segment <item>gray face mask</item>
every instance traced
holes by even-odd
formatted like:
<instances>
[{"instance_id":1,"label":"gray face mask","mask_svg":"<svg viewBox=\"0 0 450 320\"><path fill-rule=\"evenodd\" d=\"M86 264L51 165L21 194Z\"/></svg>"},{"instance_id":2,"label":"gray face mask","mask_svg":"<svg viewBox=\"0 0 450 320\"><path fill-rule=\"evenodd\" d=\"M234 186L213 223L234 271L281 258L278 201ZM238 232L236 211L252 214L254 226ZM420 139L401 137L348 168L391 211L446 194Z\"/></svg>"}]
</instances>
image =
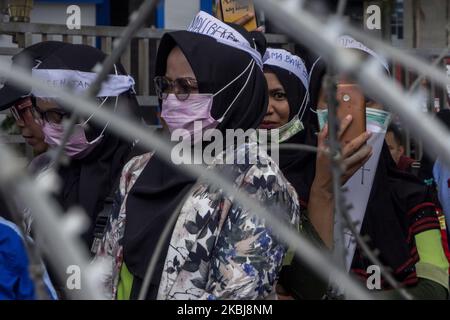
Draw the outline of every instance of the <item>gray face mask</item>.
<instances>
[{"instance_id":1,"label":"gray face mask","mask_svg":"<svg viewBox=\"0 0 450 320\"><path fill-rule=\"evenodd\" d=\"M271 129L270 135L266 135L271 137L271 143L281 143L289 139L296 134L304 130L304 126L302 122L302 119L306 110L309 99L309 93L307 92L303 99L302 103L297 114L295 114L293 118L281 127L275 129ZM257 131L263 130L267 130L265 129L260 129ZM272 140L277 139L277 142Z\"/></svg>"},{"instance_id":2,"label":"gray face mask","mask_svg":"<svg viewBox=\"0 0 450 320\"><path fill-rule=\"evenodd\" d=\"M297 114L296 116L287 123L279 128L272 130L278 130L278 143L281 143L287 140L296 134L304 130L304 127L302 122Z\"/></svg>"}]
</instances>

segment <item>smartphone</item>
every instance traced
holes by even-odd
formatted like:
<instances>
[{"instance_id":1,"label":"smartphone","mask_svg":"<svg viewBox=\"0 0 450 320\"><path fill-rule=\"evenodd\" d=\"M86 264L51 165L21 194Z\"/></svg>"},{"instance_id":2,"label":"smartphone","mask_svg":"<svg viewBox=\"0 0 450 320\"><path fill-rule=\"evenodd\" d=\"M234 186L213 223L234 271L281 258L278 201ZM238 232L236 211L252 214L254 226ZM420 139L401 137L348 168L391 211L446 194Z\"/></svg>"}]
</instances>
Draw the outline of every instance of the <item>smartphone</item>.
<instances>
[{"instance_id":1,"label":"smartphone","mask_svg":"<svg viewBox=\"0 0 450 320\"><path fill-rule=\"evenodd\" d=\"M257 23L256 14L254 4L252 0L220 0L220 6L217 11L218 18L228 23L233 23L235 22L247 14L253 14L253 18L242 27L249 31L253 31L258 28Z\"/></svg>"},{"instance_id":2,"label":"smartphone","mask_svg":"<svg viewBox=\"0 0 450 320\"><path fill-rule=\"evenodd\" d=\"M341 142L348 143L366 131L366 121L365 98L363 92L357 84L341 84L337 86L337 96L339 104L337 112L337 116L341 122L348 114L352 115L352 122L346 130L341 138Z\"/></svg>"}]
</instances>

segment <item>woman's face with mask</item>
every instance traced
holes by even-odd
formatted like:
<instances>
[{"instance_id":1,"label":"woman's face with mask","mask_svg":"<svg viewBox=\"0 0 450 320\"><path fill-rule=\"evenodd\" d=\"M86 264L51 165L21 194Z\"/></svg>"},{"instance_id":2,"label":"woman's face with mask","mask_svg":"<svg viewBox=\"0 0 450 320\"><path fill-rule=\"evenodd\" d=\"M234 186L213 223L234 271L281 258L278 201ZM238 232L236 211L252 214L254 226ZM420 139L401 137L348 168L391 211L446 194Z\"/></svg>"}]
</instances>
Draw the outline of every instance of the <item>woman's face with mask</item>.
<instances>
[{"instance_id":1,"label":"woman's face with mask","mask_svg":"<svg viewBox=\"0 0 450 320\"><path fill-rule=\"evenodd\" d=\"M177 46L175 46L168 55L166 68L164 89L163 90L165 95L170 94L176 94L181 99L187 98L191 94L199 93L198 86L196 82L195 74L182 50ZM162 116L161 118L162 124L168 130L168 125Z\"/></svg>"},{"instance_id":2,"label":"woman's face with mask","mask_svg":"<svg viewBox=\"0 0 450 320\"><path fill-rule=\"evenodd\" d=\"M278 128L286 124L289 120L290 109L286 91L280 82L277 76L274 73L266 72L264 74L268 85L269 97L269 103L267 112L259 128L266 129L273 129Z\"/></svg>"}]
</instances>

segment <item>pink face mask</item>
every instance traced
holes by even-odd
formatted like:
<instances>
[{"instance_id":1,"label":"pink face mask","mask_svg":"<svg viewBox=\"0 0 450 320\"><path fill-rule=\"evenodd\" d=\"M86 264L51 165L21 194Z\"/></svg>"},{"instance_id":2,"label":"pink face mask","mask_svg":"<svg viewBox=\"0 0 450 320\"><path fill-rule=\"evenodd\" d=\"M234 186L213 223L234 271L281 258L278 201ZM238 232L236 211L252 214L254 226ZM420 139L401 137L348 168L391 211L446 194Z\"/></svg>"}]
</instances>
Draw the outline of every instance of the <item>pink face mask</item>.
<instances>
[{"instance_id":1,"label":"pink face mask","mask_svg":"<svg viewBox=\"0 0 450 320\"><path fill-rule=\"evenodd\" d=\"M177 129L181 129L180 134L183 138L183 140L192 136L195 140L196 136L201 139L202 133L206 130L216 128L218 124L222 122L225 116L242 93L248 82L252 74L255 64L252 59L248 66L237 77L216 93L212 94L190 94L187 100L182 101L178 100L175 94L169 94L167 98L162 101L162 110L161 115L168 127L172 135ZM214 97L226 89L232 84L246 73L249 68L250 70L249 74L245 83L235 98L228 107L220 119L214 119L211 114L211 110ZM201 122L201 126L195 124L195 122ZM199 142L194 140L194 143Z\"/></svg>"},{"instance_id":2,"label":"pink face mask","mask_svg":"<svg viewBox=\"0 0 450 320\"><path fill-rule=\"evenodd\" d=\"M76 159L80 159L86 156L100 143L109 124L109 122L107 123L97 138L89 142L86 137L85 131L85 127L94 115L94 112L84 123L75 125L72 134L65 145L64 150L67 156ZM51 148L55 148L59 146L64 135L64 126L61 124L49 123L45 120L42 127L45 138L43 139ZM114 113L116 111L118 103L118 95L115 100ZM99 109L104 105L108 98L107 96L98 107Z\"/></svg>"},{"instance_id":3,"label":"pink face mask","mask_svg":"<svg viewBox=\"0 0 450 320\"><path fill-rule=\"evenodd\" d=\"M161 117L163 118L172 134L178 129L184 129L179 131L183 138L185 139L191 136L196 137L196 133L201 135L202 131L211 128L216 128L220 121L215 120L211 115L211 109L213 101L213 94L190 94L187 100L183 101L178 100L174 94L169 94L167 98L162 103L162 110ZM201 126L194 126L194 122L201 122Z\"/></svg>"},{"instance_id":4,"label":"pink face mask","mask_svg":"<svg viewBox=\"0 0 450 320\"><path fill-rule=\"evenodd\" d=\"M80 159L88 155L98 144L101 140L103 136L103 132L94 140L90 142L87 140L84 128L82 124L76 124L73 132L66 144L64 149L66 154L71 158ZM62 138L64 135L64 128L62 124L50 124L44 121L43 130L45 137L44 141L52 148L58 147L61 143Z\"/></svg>"}]
</instances>

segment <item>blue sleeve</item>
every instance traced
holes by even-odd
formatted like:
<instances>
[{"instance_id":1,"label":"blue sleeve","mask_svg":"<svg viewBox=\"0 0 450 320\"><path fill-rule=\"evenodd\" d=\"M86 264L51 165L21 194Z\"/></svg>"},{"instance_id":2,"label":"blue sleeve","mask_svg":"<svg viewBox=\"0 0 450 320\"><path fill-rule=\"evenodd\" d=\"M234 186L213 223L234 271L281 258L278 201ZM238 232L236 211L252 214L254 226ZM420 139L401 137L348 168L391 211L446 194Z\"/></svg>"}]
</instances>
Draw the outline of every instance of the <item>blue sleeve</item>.
<instances>
[{"instance_id":1,"label":"blue sleeve","mask_svg":"<svg viewBox=\"0 0 450 320\"><path fill-rule=\"evenodd\" d=\"M0 221L0 300L14 300L35 299L34 289L34 285L29 275L28 268L28 259L23 241L20 235L10 226Z\"/></svg>"},{"instance_id":2,"label":"blue sleeve","mask_svg":"<svg viewBox=\"0 0 450 320\"><path fill-rule=\"evenodd\" d=\"M29 264L28 257L23 238L18 227L14 224L0 217L0 300L30 300L36 298L34 284L29 273ZM53 300L57 299L56 293L44 265L44 270L43 281L48 293L48 297Z\"/></svg>"},{"instance_id":3,"label":"blue sleeve","mask_svg":"<svg viewBox=\"0 0 450 320\"><path fill-rule=\"evenodd\" d=\"M437 185L438 191L438 197L442 207L445 217L447 225L447 230L449 230L450 220L450 190L449 186L450 176L450 170L443 164L437 159L433 168L433 175Z\"/></svg>"},{"instance_id":4,"label":"blue sleeve","mask_svg":"<svg viewBox=\"0 0 450 320\"><path fill-rule=\"evenodd\" d=\"M433 177L435 181L435 182L438 186L440 188L440 170L440 165L439 160L437 160L434 165L433 168Z\"/></svg>"}]
</instances>

